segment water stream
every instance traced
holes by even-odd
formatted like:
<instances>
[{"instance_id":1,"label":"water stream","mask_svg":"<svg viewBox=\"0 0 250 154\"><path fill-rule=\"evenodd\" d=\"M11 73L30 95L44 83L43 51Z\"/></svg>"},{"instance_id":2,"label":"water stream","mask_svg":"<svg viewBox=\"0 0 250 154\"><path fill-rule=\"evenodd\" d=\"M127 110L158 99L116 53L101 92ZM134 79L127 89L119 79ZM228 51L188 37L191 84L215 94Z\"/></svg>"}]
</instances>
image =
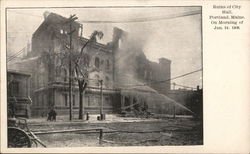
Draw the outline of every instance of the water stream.
<instances>
[{"instance_id":1,"label":"water stream","mask_svg":"<svg viewBox=\"0 0 250 154\"><path fill-rule=\"evenodd\" d=\"M119 87L122 89L124 95L139 97L147 100L148 105L157 110L169 110L170 106L176 106L189 112L193 114L196 114L188 108L187 107L163 94L158 93L156 90L148 86L144 83L137 80L132 76L130 75L124 75L120 83L128 86L123 86ZM165 106L165 105L171 105L166 107ZM137 86L131 86L133 85L139 85Z\"/></svg>"}]
</instances>

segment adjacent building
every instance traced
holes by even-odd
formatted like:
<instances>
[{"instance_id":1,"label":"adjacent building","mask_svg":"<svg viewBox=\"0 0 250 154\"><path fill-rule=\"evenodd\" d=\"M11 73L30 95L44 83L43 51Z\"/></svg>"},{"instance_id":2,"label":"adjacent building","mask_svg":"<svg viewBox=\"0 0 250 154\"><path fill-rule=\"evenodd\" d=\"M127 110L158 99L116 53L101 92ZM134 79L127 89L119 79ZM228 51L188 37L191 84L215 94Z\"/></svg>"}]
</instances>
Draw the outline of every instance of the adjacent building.
<instances>
[{"instance_id":1,"label":"adjacent building","mask_svg":"<svg viewBox=\"0 0 250 154\"><path fill-rule=\"evenodd\" d=\"M30 79L31 75L25 72L23 72L12 70L8 70L7 75L7 89L8 113L8 117L12 117L16 116L21 117L30 117L31 113L30 110L30 106L32 103L32 101L30 97Z\"/></svg>"}]
</instances>

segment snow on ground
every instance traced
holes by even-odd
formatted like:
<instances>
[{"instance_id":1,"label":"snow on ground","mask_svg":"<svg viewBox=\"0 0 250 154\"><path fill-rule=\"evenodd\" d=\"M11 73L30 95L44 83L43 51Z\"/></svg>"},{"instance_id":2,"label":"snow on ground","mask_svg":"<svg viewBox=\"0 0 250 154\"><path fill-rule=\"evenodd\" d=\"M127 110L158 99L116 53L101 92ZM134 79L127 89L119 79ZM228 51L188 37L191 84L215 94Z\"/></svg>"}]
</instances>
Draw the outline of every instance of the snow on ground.
<instances>
[{"instance_id":1,"label":"snow on ground","mask_svg":"<svg viewBox=\"0 0 250 154\"><path fill-rule=\"evenodd\" d=\"M65 133L60 133L46 134L36 135L49 147L68 147L105 146L139 146L174 145L202 145L203 141L202 124L201 122L190 118L180 117L176 118L152 119L154 118L146 119L123 117L119 117L115 115L107 115L105 121L98 121L96 117L92 114L89 121L84 121L75 119L71 122L68 120L64 120L65 117L58 117L58 120L55 122L47 122L45 118L29 119L29 126L32 131L37 132L42 132L60 130L92 129L102 128L104 133L103 138L102 144L100 144L99 139L99 131L88 134L83 132Z\"/></svg>"}]
</instances>

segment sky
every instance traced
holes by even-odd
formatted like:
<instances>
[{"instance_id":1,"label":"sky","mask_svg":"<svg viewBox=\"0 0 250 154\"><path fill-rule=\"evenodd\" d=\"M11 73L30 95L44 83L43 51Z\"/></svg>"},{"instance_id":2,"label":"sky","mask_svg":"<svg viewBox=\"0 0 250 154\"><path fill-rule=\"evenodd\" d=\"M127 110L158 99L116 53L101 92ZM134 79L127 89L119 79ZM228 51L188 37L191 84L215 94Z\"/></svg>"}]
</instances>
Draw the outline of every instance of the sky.
<instances>
[{"instance_id":1,"label":"sky","mask_svg":"<svg viewBox=\"0 0 250 154\"><path fill-rule=\"evenodd\" d=\"M202 52L201 45L202 41L201 36L201 14L169 19L169 17L192 11L202 10L200 7L152 7L128 8L124 7L122 8L50 8L40 9L36 8L28 9L7 9L7 54L10 55L22 49L26 44L31 42L32 33L37 29L44 19L43 14L46 10L47 11L56 13L68 18L71 14L75 14L78 18L78 22L83 24L83 36L88 38L94 30L101 30L104 34L104 39L97 41L104 44L112 40L112 35L113 27L118 27L128 32L143 47L143 51L148 59L157 63L159 58L163 57L172 61L171 66L171 78L179 76L202 68L201 61L202 63ZM196 88L197 84L202 87L201 71L172 81L178 84ZM84 21L94 20L99 21L110 20L114 21L129 20L135 20L139 18L148 19L157 17L166 17L166 19L160 20L155 20L146 22L114 23L85 23Z\"/></svg>"}]
</instances>

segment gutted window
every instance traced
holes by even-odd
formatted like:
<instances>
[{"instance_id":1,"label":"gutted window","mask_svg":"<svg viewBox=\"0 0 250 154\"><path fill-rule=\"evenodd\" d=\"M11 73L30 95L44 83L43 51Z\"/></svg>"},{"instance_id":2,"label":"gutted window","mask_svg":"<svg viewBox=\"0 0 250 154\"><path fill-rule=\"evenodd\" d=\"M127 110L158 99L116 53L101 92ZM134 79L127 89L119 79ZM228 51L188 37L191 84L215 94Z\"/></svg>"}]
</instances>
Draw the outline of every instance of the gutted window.
<instances>
[{"instance_id":1,"label":"gutted window","mask_svg":"<svg viewBox=\"0 0 250 154\"><path fill-rule=\"evenodd\" d=\"M112 106L111 102L110 97L105 97L105 105L110 106Z\"/></svg>"},{"instance_id":2,"label":"gutted window","mask_svg":"<svg viewBox=\"0 0 250 154\"><path fill-rule=\"evenodd\" d=\"M122 49L121 48L121 39L119 39L118 44L118 48Z\"/></svg>"},{"instance_id":3,"label":"gutted window","mask_svg":"<svg viewBox=\"0 0 250 154\"><path fill-rule=\"evenodd\" d=\"M63 69L63 74L64 82L66 82L68 77L67 76L67 70L65 69Z\"/></svg>"},{"instance_id":4,"label":"gutted window","mask_svg":"<svg viewBox=\"0 0 250 154\"><path fill-rule=\"evenodd\" d=\"M63 94L64 100L64 102L65 106L68 106L68 95L67 94Z\"/></svg>"},{"instance_id":5,"label":"gutted window","mask_svg":"<svg viewBox=\"0 0 250 154\"><path fill-rule=\"evenodd\" d=\"M95 82L95 86L99 86L99 78L100 78L98 74L96 74L95 77L96 81Z\"/></svg>"},{"instance_id":6,"label":"gutted window","mask_svg":"<svg viewBox=\"0 0 250 154\"><path fill-rule=\"evenodd\" d=\"M90 66L90 56L87 54L85 54L83 60L84 58L84 65L88 67Z\"/></svg>"},{"instance_id":7,"label":"gutted window","mask_svg":"<svg viewBox=\"0 0 250 154\"><path fill-rule=\"evenodd\" d=\"M110 61L108 60L106 60L106 69L109 70L110 68Z\"/></svg>"},{"instance_id":8,"label":"gutted window","mask_svg":"<svg viewBox=\"0 0 250 154\"><path fill-rule=\"evenodd\" d=\"M76 106L75 102L76 104L75 99L75 95L73 95L73 106Z\"/></svg>"},{"instance_id":9,"label":"gutted window","mask_svg":"<svg viewBox=\"0 0 250 154\"><path fill-rule=\"evenodd\" d=\"M11 94L14 96L18 96L19 94L19 82L15 81L11 83Z\"/></svg>"},{"instance_id":10,"label":"gutted window","mask_svg":"<svg viewBox=\"0 0 250 154\"><path fill-rule=\"evenodd\" d=\"M95 59L95 67L98 68L99 68L100 64L100 60L97 56Z\"/></svg>"},{"instance_id":11,"label":"gutted window","mask_svg":"<svg viewBox=\"0 0 250 154\"><path fill-rule=\"evenodd\" d=\"M90 96L87 96L88 107L89 106L91 106L90 101Z\"/></svg>"},{"instance_id":12,"label":"gutted window","mask_svg":"<svg viewBox=\"0 0 250 154\"><path fill-rule=\"evenodd\" d=\"M145 68L144 73L144 79L147 79L147 70Z\"/></svg>"},{"instance_id":13,"label":"gutted window","mask_svg":"<svg viewBox=\"0 0 250 154\"><path fill-rule=\"evenodd\" d=\"M78 32L78 36L81 37L82 37L82 25L80 25Z\"/></svg>"},{"instance_id":14,"label":"gutted window","mask_svg":"<svg viewBox=\"0 0 250 154\"><path fill-rule=\"evenodd\" d=\"M109 85L110 83L108 75L107 77L106 75L104 83L106 87L111 87Z\"/></svg>"}]
</instances>

